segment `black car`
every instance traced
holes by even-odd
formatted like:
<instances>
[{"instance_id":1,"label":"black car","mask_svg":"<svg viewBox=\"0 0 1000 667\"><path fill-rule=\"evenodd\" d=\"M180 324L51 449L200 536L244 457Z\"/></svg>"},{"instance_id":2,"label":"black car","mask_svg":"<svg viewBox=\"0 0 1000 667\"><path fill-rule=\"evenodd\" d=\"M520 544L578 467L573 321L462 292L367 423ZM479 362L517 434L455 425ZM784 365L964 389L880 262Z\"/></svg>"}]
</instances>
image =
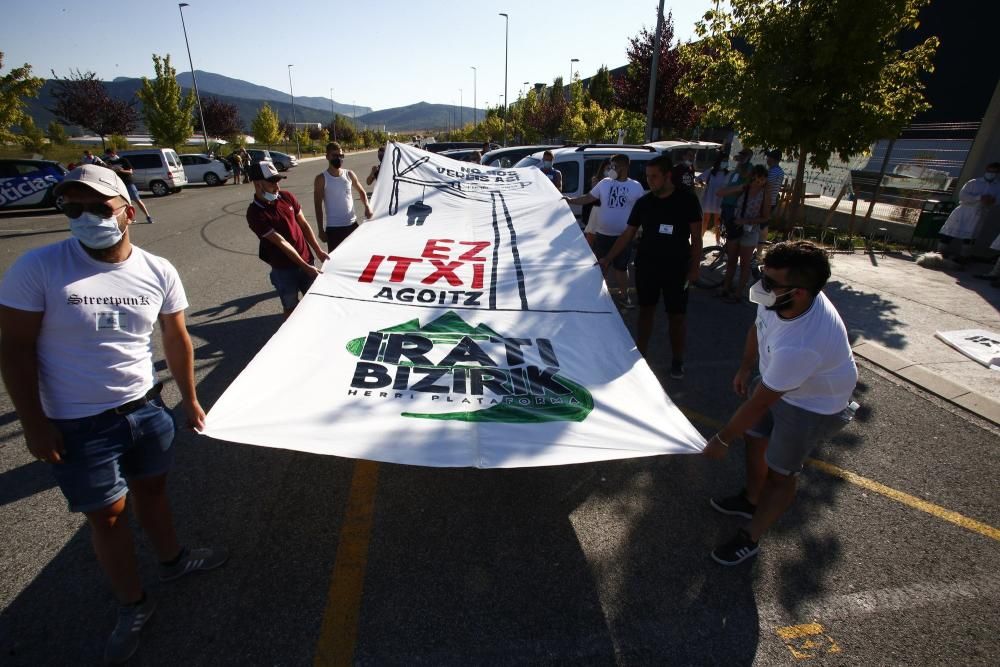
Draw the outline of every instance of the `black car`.
<instances>
[{"instance_id":1,"label":"black car","mask_svg":"<svg viewBox=\"0 0 1000 667\"><path fill-rule=\"evenodd\" d=\"M12 158L1 158L0 163L0 210L7 210L37 208L61 208L52 191L56 184L62 181L67 171L62 165L54 161Z\"/></svg>"},{"instance_id":2,"label":"black car","mask_svg":"<svg viewBox=\"0 0 1000 667\"><path fill-rule=\"evenodd\" d=\"M424 145L424 150L435 153L440 153L447 150L466 149L481 149L484 142L435 142ZM490 144L492 150L495 144Z\"/></svg>"}]
</instances>

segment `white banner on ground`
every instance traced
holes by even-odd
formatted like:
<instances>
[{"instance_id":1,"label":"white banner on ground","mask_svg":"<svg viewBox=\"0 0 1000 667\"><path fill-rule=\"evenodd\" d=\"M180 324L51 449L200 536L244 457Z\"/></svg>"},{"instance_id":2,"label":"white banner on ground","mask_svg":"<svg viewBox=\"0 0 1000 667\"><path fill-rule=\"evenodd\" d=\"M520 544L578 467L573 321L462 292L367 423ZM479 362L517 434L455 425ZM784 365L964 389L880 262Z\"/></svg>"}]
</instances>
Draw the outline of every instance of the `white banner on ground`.
<instances>
[{"instance_id":1,"label":"white banner on ground","mask_svg":"<svg viewBox=\"0 0 1000 667\"><path fill-rule=\"evenodd\" d=\"M569 207L544 174L535 169L497 169L455 161L400 144L389 144L374 194L374 219L361 225L332 255L322 273L289 319L221 396L207 417L208 436L241 443L388 462L433 466L511 467L549 465L701 451L706 442L668 397L634 346Z\"/></svg>"},{"instance_id":2,"label":"white banner on ground","mask_svg":"<svg viewBox=\"0 0 1000 667\"><path fill-rule=\"evenodd\" d=\"M965 355L983 365L994 370L1000 370L1000 333L983 330L957 330L959 331L935 332L936 337Z\"/></svg>"}]
</instances>

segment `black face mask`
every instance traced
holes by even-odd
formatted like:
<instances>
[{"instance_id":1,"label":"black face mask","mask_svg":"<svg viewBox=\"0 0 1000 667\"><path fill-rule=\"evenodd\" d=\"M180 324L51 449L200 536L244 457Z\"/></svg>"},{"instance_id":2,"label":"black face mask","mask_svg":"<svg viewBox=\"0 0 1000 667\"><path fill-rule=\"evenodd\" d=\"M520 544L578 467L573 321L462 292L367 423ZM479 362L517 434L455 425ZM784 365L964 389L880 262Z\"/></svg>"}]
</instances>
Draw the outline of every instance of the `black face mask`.
<instances>
[{"instance_id":1,"label":"black face mask","mask_svg":"<svg viewBox=\"0 0 1000 667\"><path fill-rule=\"evenodd\" d=\"M342 159L340 158L334 158L329 161L332 167L336 168L340 168L342 164Z\"/></svg>"}]
</instances>

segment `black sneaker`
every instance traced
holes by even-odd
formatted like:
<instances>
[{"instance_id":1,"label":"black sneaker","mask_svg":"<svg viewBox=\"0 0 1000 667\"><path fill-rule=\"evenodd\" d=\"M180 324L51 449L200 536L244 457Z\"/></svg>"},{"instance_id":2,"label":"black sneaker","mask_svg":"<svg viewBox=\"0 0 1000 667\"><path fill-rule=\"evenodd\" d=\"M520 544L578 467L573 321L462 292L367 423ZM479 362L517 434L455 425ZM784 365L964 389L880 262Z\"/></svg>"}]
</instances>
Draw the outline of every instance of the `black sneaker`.
<instances>
[{"instance_id":1,"label":"black sneaker","mask_svg":"<svg viewBox=\"0 0 1000 667\"><path fill-rule=\"evenodd\" d=\"M674 379L683 379L685 374L683 362L677 360L673 360L671 364L670 373L670 377Z\"/></svg>"},{"instance_id":2,"label":"black sneaker","mask_svg":"<svg viewBox=\"0 0 1000 667\"><path fill-rule=\"evenodd\" d=\"M711 556L718 564L729 566L738 564L757 555L759 551L758 543L752 541L749 535L746 531L741 529L734 538L725 544L718 547L711 552Z\"/></svg>"},{"instance_id":3,"label":"black sneaker","mask_svg":"<svg viewBox=\"0 0 1000 667\"><path fill-rule=\"evenodd\" d=\"M756 508L745 496L743 490L741 492L731 497L725 498L720 500L710 499L710 504L714 509L723 514L742 517L748 519L752 519Z\"/></svg>"},{"instance_id":4,"label":"black sneaker","mask_svg":"<svg viewBox=\"0 0 1000 667\"><path fill-rule=\"evenodd\" d=\"M139 638L142 628L153 614L156 607L156 600L147 596L143 601L134 605L120 606L115 628L110 637L106 646L104 660L105 664L120 664L126 662L136 651L139 645Z\"/></svg>"}]
</instances>

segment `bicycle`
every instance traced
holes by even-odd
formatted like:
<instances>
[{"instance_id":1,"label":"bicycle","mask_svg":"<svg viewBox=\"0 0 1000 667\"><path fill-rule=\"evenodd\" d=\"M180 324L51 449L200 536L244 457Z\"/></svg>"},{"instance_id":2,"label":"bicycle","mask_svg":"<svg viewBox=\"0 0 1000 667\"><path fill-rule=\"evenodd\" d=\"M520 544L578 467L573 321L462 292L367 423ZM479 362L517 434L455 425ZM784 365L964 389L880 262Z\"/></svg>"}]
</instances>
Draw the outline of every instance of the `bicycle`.
<instances>
[{"instance_id":1,"label":"bicycle","mask_svg":"<svg viewBox=\"0 0 1000 667\"><path fill-rule=\"evenodd\" d=\"M715 245L703 247L699 271L699 275L694 284L697 288L712 289L720 287L724 283L727 260L725 246ZM772 245L771 241L761 241L754 249L750 259L750 268L751 284L759 280L761 275L760 262L760 248Z\"/></svg>"}]
</instances>

